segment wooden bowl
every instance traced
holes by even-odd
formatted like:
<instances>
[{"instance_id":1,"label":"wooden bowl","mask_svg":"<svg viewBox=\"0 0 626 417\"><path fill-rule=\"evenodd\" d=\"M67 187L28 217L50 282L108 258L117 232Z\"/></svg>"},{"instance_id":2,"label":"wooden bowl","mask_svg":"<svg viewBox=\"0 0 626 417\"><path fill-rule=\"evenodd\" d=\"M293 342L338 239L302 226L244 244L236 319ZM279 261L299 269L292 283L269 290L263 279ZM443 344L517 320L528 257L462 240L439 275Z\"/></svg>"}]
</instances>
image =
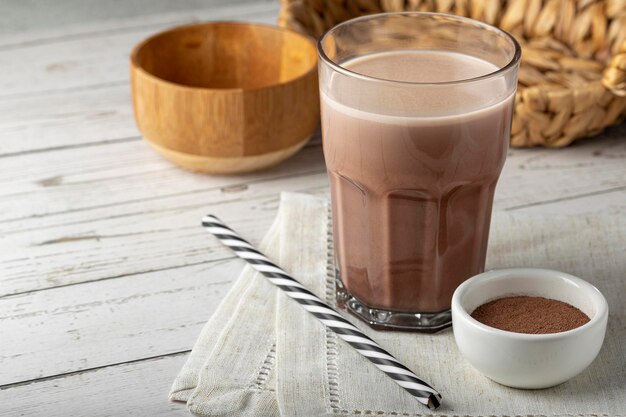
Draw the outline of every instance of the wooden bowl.
<instances>
[{"instance_id":1,"label":"wooden bowl","mask_svg":"<svg viewBox=\"0 0 626 417\"><path fill-rule=\"evenodd\" d=\"M241 173L261 169L278 163L300 150L316 130L319 119L319 102L316 66L317 60L315 41L311 38L290 30L265 25L228 22L213 22L178 27L152 36L135 47L131 55L131 79L134 113L139 128L148 142L166 158L184 168L198 172L217 174Z\"/></svg>"}]
</instances>

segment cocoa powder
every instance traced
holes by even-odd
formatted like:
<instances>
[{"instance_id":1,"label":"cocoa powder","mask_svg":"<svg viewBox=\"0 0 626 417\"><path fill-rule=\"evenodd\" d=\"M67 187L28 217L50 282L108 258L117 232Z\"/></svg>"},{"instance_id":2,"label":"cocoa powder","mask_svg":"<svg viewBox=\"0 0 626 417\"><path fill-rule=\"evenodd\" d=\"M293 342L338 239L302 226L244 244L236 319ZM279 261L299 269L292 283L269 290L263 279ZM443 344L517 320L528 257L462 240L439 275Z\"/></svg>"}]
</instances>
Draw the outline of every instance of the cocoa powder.
<instances>
[{"instance_id":1,"label":"cocoa powder","mask_svg":"<svg viewBox=\"0 0 626 417\"><path fill-rule=\"evenodd\" d=\"M563 332L581 326L590 320L588 316L577 308L569 304L559 301L542 297L520 296L511 296L494 300L484 304L475 309L471 314L473 318L486 325L506 331L531 334L542 334Z\"/></svg>"}]
</instances>

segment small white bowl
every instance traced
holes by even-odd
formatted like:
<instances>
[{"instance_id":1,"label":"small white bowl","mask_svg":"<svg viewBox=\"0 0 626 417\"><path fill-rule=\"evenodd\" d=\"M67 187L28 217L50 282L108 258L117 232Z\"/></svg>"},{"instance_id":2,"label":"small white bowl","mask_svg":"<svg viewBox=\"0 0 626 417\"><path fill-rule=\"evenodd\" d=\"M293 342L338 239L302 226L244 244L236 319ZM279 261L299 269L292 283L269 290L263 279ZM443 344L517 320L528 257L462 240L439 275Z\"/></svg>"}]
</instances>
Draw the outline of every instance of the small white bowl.
<instances>
[{"instance_id":1,"label":"small white bowl","mask_svg":"<svg viewBox=\"0 0 626 417\"><path fill-rule=\"evenodd\" d=\"M605 298L596 288L584 280L562 272L533 268L514 268L486 272L473 277L461 284L454 293L451 306L454 337L461 353L474 368L498 383L515 388L532 389L546 388L562 383L583 371L596 357L604 340L608 316L608 306ZM510 295L537 296L559 300L575 306L590 317L590 321L582 326L565 332L546 334L524 334L500 330L483 324L469 316L477 307L487 302Z\"/></svg>"}]
</instances>

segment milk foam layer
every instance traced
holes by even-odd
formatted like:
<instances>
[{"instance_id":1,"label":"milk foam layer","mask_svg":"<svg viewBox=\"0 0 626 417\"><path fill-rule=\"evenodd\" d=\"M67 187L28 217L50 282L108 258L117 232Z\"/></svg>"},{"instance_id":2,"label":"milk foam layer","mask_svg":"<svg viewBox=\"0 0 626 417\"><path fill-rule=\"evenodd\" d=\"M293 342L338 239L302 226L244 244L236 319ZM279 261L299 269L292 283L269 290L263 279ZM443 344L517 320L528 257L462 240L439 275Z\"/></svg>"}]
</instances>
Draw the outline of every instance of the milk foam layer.
<instances>
[{"instance_id":1,"label":"milk foam layer","mask_svg":"<svg viewBox=\"0 0 626 417\"><path fill-rule=\"evenodd\" d=\"M354 73L370 77L381 81L369 83L366 88L361 85L357 86L353 78L340 73L333 74L328 91L332 95L328 99L352 109L368 112L374 115L386 115L396 117L443 117L453 115L464 115L499 104L512 94L503 78L487 76L499 70L497 66L481 59L457 53L426 51L413 51L404 53L394 52L379 53L357 58L341 64L345 68Z\"/></svg>"}]
</instances>

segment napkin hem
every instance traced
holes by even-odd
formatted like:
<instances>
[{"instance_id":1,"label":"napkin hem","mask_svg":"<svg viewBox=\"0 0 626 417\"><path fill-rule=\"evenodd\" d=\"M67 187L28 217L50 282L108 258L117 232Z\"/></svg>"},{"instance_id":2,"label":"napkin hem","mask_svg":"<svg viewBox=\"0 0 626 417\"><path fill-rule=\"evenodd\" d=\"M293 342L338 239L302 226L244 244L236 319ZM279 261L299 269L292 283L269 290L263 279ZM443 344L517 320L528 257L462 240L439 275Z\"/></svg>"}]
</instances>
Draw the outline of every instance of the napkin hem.
<instances>
[{"instance_id":1,"label":"napkin hem","mask_svg":"<svg viewBox=\"0 0 626 417\"><path fill-rule=\"evenodd\" d=\"M258 369L256 373L256 377L249 386L248 388L255 391L259 391L263 390L267 391L274 392L275 390L271 388L265 387L269 379L271 373L275 365L276 355L276 345L277 344L273 343L270 348L266 355L264 360Z\"/></svg>"},{"instance_id":2,"label":"napkin hem","mask_svg":"<svg viewBox=\"0 0 626 417\"><path fill-rule=\"evenodd\" d=\"M326 356L326 376L329 396L328 397L328 403L333 412L341 411L340 402L341 398L339 380L339 371L337 363L337 357L338 353L337 344L337 335L327 327L325 330ZM332 225L332 215L330 205L327 200L325 204L326 212L325 229L326 227L326 272L325 295L325 301L332 307L336 308L335 291L336 271L334 258L335 254L334 249Z\"/></svg>"}]
</instances>

